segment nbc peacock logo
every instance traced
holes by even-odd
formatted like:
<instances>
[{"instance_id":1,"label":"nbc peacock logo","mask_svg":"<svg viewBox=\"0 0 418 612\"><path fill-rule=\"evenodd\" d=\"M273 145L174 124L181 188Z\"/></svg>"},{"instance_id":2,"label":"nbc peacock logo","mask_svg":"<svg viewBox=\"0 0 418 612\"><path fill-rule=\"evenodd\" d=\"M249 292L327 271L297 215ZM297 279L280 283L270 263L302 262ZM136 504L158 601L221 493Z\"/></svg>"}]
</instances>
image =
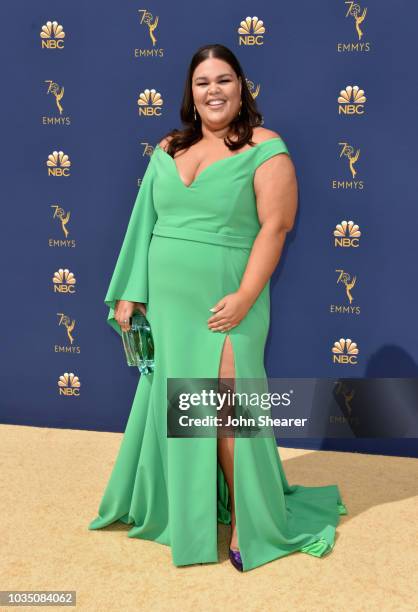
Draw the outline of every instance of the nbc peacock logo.
<instances>
[{"instance_id":1,"label":"nbc peacock logo","mask_svg":"<svg viewBox=\"0 0 418 612\"><path fill-rule=\"evenodd\" d=\"M56 21L47 21L42 27L40 32L41 44L41 49L64 49L64 43L65 33L62 26Z\"/></svg>"},{"instance_id":2,"label":"nbc peacock logo","mask_svg":"<svg viewBox=\"0 0 418 612\"><path fill-rule=\"evenodd\" d=\"M264 41L263 34L266 32L263 21L256 16L252 17L246 17L245 20L241 21L237 31L239 35L239 45L250 46L259 45L257 46L263 45Z\"/></svg>"},{"instance_id":3,"label":"nbc peacock logo","mask_svg":"<svg viewBox=\"0 0 418 612\"><path fill-rule=\"evenodd\" d=\"M52 279L53 285L53 289L54 293L67 294L73 294L76 292L75 288L76 280L75 275L68 269L60 269L55 271Z\"/></svg>"},{"instance_id":4,"label":"nbc peacock logo","mask_svg":"<svg viewBox=\"0 0 418 612\"><path fill-rule=\"evenodd\" d=\"M332 350L332 356L334 364L354 365L358 364L357 359L359 352L358 345L349 338L340 338L339 340L335 341Z\"/></svg>"},{"instance_id":5,"label":"nbc peacock logo","mask_svg":"<svg viewBox=\"0 0 418 612\"><path fill-rule=\"evenodd\" d=\"M333 233L334 237L334 247L342 247L344 248L351 247L357 248L359 245L359 238L361 234L359 226L351 220L348 221L344 220L337 224L335 229Z\"/></svg>"},{"instance_id":6,"label":"nbc peacock logo","mask_svg":"<svg viewBox=\"0 0 418 612\"><path fill-rule=\"evenodd\" d=\"M138 112L139 116L161 116L161 109L163 105L163 100L161 94L154 89L146 89L140 93L137 101L138 107Z\"/></svg>"},{"instance_id":7,"label":"nbc peacock logo","mask_svg":"<svg viewBox=\"0 0 418 612\"><path fill-rule=\"evenodd\" d=\"M50 155L49 153L46 163L48 174L48 176L63 177L70 177L70 172L71 162L69 156L62 151L53 151Z\"/></svg>"},{"instance_id":8,"label":"nbc peacock logo","mask_svg":"<svg viewBox=\"0 0 418 612\"><path fill-rule=\"evenodd\" d=\"M58 386L59 396L74 397L80 396L80 391L81 383L78 376L77 376L72 372L68 373L66 372L59 376L58 382Z\"/></svg>"},{"instance_id":9,"label":"nbc peacock logo","mask_svg":"<svg viewBox=\"0 0 418 612\"><path fill-rule=\"evenodd\" d=\"M365 111L364 104L366 100L364 89L360 89L357 85L352 86L348 84L340 93L337 99L338 103L338 115L363 115Z\"/></svg>"}]
</instances>

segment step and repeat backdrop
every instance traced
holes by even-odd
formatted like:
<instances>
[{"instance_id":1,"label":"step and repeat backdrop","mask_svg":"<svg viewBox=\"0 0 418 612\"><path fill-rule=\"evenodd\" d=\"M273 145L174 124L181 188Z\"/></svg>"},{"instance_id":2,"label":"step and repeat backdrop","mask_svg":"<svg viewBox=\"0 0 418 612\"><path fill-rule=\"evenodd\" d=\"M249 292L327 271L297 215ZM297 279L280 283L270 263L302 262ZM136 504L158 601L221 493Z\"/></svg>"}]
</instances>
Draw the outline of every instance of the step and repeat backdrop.
<instances>
[{"instance_id":1,"label":"step and repeat backdrop","mask_svg":"<svg viewBox=\"0 0 418 612\"><path fill-rule=\"evenodd\" d=\"M343 408L334 417L348 424L347 436L283 440L284 445L406 455L416 455L417 439L393 426L399 419L416 421L418 368L417 315L417 168L415 150L417 139L415 57L418 8L412 1L375 1L219 2L113 2L93 0L70 5L41 1L3 2L3 61L2 252L3 274L1 422L48 427L123 431L139 378L138 370L127 366L120 337L106 323L107 309L103 302L142 176L156 144L171 128L180 127L179 108L191 55L203 44L221 42L237 55L266 126L283 136L295 164L299 185L299 213L271 283L271 328L266 349L266 371L270 377L326 379L337 384L336 404ZM357 380L373 379L372 390L362 396L371 415L366 434L353 425L363 406L356 402Z\"/></svg>"}]
</instances>

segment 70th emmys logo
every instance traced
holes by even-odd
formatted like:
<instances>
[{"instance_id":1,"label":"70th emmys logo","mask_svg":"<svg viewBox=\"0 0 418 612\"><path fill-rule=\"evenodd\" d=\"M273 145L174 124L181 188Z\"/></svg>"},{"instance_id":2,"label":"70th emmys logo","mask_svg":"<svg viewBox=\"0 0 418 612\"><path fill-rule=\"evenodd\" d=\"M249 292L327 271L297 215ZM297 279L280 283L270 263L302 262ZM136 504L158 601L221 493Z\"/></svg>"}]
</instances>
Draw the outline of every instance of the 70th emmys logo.
<instances>
[{"instance_id":1,"label":"70th emmys logo","mask_svg":"<svg viewBox=\"0 0 418 612\"><path fill-rule=\"evenodd\" d=\"M60 269L54 272L52 279L53 285L53 289L54 293L69 294L75 294L75 289L76 279L73 273L68 270L70 269Z\"/></svg>"},{"instance_id":2,"label":"70th emmys logo","mask_svg":"<svg viewBox=\"0 0 418 612\"><path fill-rule=\"evenodd\" d=\"M163 100L161 94L154 89L146 89L142 92L141 92L137 101L138 107L138 112L139 116L161 116L161 108L163 104Z\"/></svg>"},{"instance_id":3,"label":"70th emmys logo","mask_svg":"<svg viewBox=\"0 0 418 612\"><path fill-rule=\"evenodd\" d=\"M349 85L345 87L345 89L341 90L337 100L339 104L338 109L339 115L361 115L365 113L364 102L366 101L365 92L356 85L353 86Z\"/></svg>"},{"instance_id":4,"label":"70th emmys logo","mask_svg":"<svg viewBox=\"0 0 418 612\"><path fill-rule=\"evenodd\" d=\"M76 248L76 240L73 238L69 238L69 231L68 226L71 215L71 211L65 211L58 203L50 205L54 212L52 216L54 220L58 223L64 235L64 238L48 238L48 246L54 248L58 247L63 247Z\"/></svg>"},{"instance_id":5,"label":"70th emmys logo","mask_svg":"<svg viewBox=\"0 0 418 612\"><path fill-rule=\"evenodd\" d=\"M363 36L363 32L360 26L365 20L367 13L367 8L363 8L363 13L359 4L351 0L346 0L344 4L348 5L348 9L345 16L347 18L352 17L354 21L356 30L358 37L359 42Z\"/></svg>"},{"instance_id":6,"label":"70th emmys logo","mask_svg":"<svg viewBox=\"0 0 418 612\"><path fill-rule=\"evenodd\" d=\"M81 384L79 378L72 372L68 373L66 372L59 377L58 384L59 395L69 397L78 397L80 394L80 388Z\"/></svg>"},{"instance_id":7,"label":"70th emmys logo","mask_svg":"<svg viewBox=\"0 0 418 612\"><path fill-rule=\"evenodd\" d=\"M74 343L74 338L72 334L73 331L75 327L76 322L75 319L72 319L67 315L63 313L56 313L59 318L58 326L63 326L65 327L67 336L69 341L71 345Z\"/></svg>"},{"instance_id":8,"label":"70th emmys logo","mask_svg":"<svg viewBox=\"0 0 418 612\"><path fill-rule=\"evenodd\" d=\"M351 220L348 221L344 220L340 222L342 223L336 225L336 228L333 233L335 238L334 241L334 247L359 247L359 237L362 236L358 225Z\"/></svg>"},{"instance_id":9,"label":"70th emmys logo","mask_svg":"<svg viewBox=\"0 0 418 612\"><path fill-rule=\"evenodd\" d=\"M258 97L260 90L260 85L258 85L256 86L254 82L248 79L246 79L247 86L254 100L255 99Z\"/></svg>"},{"instance_id":10,"label":"70th emmys logo","mask_svg":"<svg viewBox=\"0 0 418 612\"><path fill-rule=\"evenodd\" d=\"M357 174L357 170L356 170L355 166L360 156L360 149L354 150L354 147L345 142L340 142L341 147L340 158L345 157L347 160L350 171L353 179L354 179Z\"/></svg>"},{"instance_id":11,"label":"70th emmys logo","mask_svg":"<svg viewBox=\"0 0 418 612\"><path fill-rule=\"evenodd\" d=\"M46 162L48 172L48 176L63 177L67 177L71 175L69 170L71 163L69 156L62 151L53 151L53 153L48 155L48 158Z\"/></svg>"},{"instance_id":12,"label":"70th emmys logo","mask_svg":"<svg viewBox=\"0 0 418 612\"><path fill-rule=\"evenodd\" d=\"M154 19L151 13L145 9L139 9L138 12L140 15L140 25L145 24L148 28L148 32L153 46L155 46L157 40L154 34L159 22L159 18L157 15Z\"/></svg>"},{"instance_id":13,"label":"70th emmys logo","mask_svg":"<svg viewBox=\"0 0 418 612\"><path fill-rule=\"evenodd\" d=\"M356 276L352 277L349 273L342 270L336 270L339 274L337 281L337 284L341 282L345 287L346 294L350 304L353 302L353 297L351 291L355 285L357 278Z\"/></svg>"},{"instance_id":14,"label":"70th emmys logo","mask_svg":"<svg viewBox=\"0 0 418 612\"><path fill-rule=\"evenodd\" d=\"M63 27L59 25L57 21L49 21L44 25L42 26L40 34L41 40L41 49L64 49L64 44L65 32L63 31Z\"/></svg>"},{"instance_id":15,"label":"70th emmys logo","mask_svg":"<svg viewBox=\"0 0 418 612\"><path fill-rule=\"evenodd\" d=\"M333 364L344 364L357 365L357 355L359 354L359 350L356 343L349 339L340 338L339 340L335 342L332 348L333 358Z\"/></svg>"},{"instance_id":16,"label":"70th emmys logo","mask_svg":"<svg viewBox=\"0 0 418 612\"><path fill-rule=\"evenodd\" d=\"M256 16L251 17L246 17L246 19L240 22L240 25L238 29L239 39L239 45L251 46L258 45L262 45L264 41L262 35L266 32L263 21L259 20Z\"/></svg>"},{"instance_id":17,"label":"70th emmys logo","mask_svg":"<svg viewBox=\"0 0 418 612\"><path fill-rule=\"evenodd\" d=\"M59 219L61 228L66 238L67 238L69 234L69 230L67 229L67 225L69 222L71 214L70 211L65 212L63 208L57 204L51 205L54 210L53 219Z\"/></svg>"},{"instance_id":18,"label":"70th emmys logo","mask_svg":"<svg viewBox=\"0 0 418 612\"><path fill-rule=\"evenodd\" d=\"M354 27L350 27L351 35L350 40L342 42L337 42L337 53L356 53L371 52L371 43L364 39L364 27L368 8L362 8L359 3L352 0L345 0L344 2L345 18L349 20Z\"/></svg>"},{"instance_id":19,"label":"70th emmys logo","mask_svg":"<svg viewBox=\"0 0 418 612\"><path fill-rule=\"evenodd\" d=\"M360 157L360 148L356 149L347 142L343 141L338 143L341 148L339 156L342 159L346 160L345 165L348 170L351 174L351 180L345 179L332 179L331 182L332 189L343 189L347 190L351 189L360 190L364 189L364 180L355 179L358 173L356 165Z\"/></svg>"},{"instance_id":20,"label":"70th emmys logo","mask_svg":"<svg viewBox=\"0 0 418 612\"><path fill-rule=\"evenodd\" d=\"M62 106L61 101L64 95L64 86L61 87L56 83L50 80L44 80L48 84L47 95L52 94L55 98L56 105L61 116L64 110Z\"/></svg>"},{"instance_id":21,"label":"70th emmys logo","mask_svg":"<svg viewBox=\"0 0 418 612\"><path fill-rule=\"evenodd\" d=\"M357 281L357 275L352 275L348 272L342 269L338 269L334 271L338 274L337 282L336 284L344 287L348 304L330 304L330 314L346 314L350 315L355 314L360 315L360 305L353 305L354 297L353 299L352 291L356 285Z\"/></svg>"},{"instance_id":22,"label":"70th emmys logo","mask_svg":"<svg viewBox=\"0 0 418 612\"><path fill-rule=\"evenodd\" d=\"M53 99L55 103L50 105L52 107L52 111L50 115L42 115L42 125L54 126L59 125L64 126L64 125L68 126L71 124L71 120L70 116L65 116L64 113L63 103L64 91L64 86L62 86L52 80L46 80L44 81L47 85L46 95L49 96L49 100ZM53 113L54 109L59 112Z\"/></svg>"}]
</instances>

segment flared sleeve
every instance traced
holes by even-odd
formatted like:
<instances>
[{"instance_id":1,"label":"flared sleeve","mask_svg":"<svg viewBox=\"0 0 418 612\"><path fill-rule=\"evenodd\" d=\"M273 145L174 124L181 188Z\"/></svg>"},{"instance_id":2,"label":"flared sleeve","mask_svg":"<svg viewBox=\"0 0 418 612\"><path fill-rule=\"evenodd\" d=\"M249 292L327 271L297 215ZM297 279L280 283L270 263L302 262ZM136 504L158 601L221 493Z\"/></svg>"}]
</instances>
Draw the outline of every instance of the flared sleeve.
<instances>
[{"instance_id":1,"label":"flared sleeve","mask_svg":"<svg viewBox=\"0 0 418 612\"><path fill-rule=\"evenodd\" d=\"M134 204L123 241L113 273L104 301L109 308L107 323L121 336L121 329L114 317L114 311L117 300L126 300L147 303L148 299L148 252L153 230L157 217L154 207L153 198L154 166L152 154L140 185Z\"/></svg>"}]
</instances>

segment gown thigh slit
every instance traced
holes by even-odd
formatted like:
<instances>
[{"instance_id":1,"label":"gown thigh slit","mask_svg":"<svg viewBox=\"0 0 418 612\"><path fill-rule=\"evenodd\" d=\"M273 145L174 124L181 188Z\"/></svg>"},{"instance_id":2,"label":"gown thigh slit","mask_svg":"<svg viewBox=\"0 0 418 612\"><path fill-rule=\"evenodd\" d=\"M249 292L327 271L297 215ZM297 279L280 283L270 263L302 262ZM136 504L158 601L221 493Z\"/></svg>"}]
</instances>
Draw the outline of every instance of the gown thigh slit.
<instances>
[{"instance_id":1,"label":"gown thigh slit","mask_svg":"<svg viewBox=\"0 0 418 612\"><path fill-rule=\"evenodd\" d=\"M235 390L235 358L233 350L233 346L229 332L226 331L224 341L222 342L221 355L221 359L223 359L225 346L229 342L233 363L233 367L226 370L226 374L224 376L225 370L220 362L219 368L218 391L226 397L225 403L219 413L223 420L222 425L218 426L218 446L219 444L219 437L223 436L234 438L235 426L226 424L228 418L234 418L238 415L235 410L235 403L232 395ZM228 523L231 524L232 518L231 514L232 504L232 497L230 493L230 484L227 480L220 461L218 461L218 468L222 474L222 478L218 477L218 489L226 480L226 490L224 496L224 502L229 513L229 518ZM234 480L234 458L235 448L233 445L233 456L231 462L232 480L235 491ZM218 522L225 522L225 521L218 518ZM238 529L236 525L237 533Z\"/></svg>"},{"instance_id":2,"label":"gown thigh slit","mask_svg":"<svg viewBox=\"0 0 418 612\"><path fill-rule=\"evenodd\" d=\"M173 158L160 147L155 147L143 177L104 302L108 308L107 324L121 336L121 330L114 317L116 299L145 303L153 337L155 369L151 374L140 376L122 441L95 518L87 528L97 530L118 521L129 525L128 537L151 540L170 547L172 563L176 566L218 562L218 523L230 524L229 491L217 454L217 437L171 437L167 435L168 404L167 381L171 378L218 379L224 341L229 337L234 355L234 387L239 394L242 389L241 380L256 379L263 389L267 382L264 360L264 351L270 323L270 285L269 281L239 324L226 332L212 331L207 325L211 307L227 294L237 291L260 226L257 213L253 179L256 168L273 155L290 154L283 140L276 136L244 151L214 162L200 173L189 188L179 178ZM288 485L272 427L268 435L248 437L234 435L234 496L237 534L244 572L298 551L321 557L333 549L338 516L348 513L336 484L321 486ZM235 408L239 414L242 408L238 402Z\"/></svg>"}]
</instances>

